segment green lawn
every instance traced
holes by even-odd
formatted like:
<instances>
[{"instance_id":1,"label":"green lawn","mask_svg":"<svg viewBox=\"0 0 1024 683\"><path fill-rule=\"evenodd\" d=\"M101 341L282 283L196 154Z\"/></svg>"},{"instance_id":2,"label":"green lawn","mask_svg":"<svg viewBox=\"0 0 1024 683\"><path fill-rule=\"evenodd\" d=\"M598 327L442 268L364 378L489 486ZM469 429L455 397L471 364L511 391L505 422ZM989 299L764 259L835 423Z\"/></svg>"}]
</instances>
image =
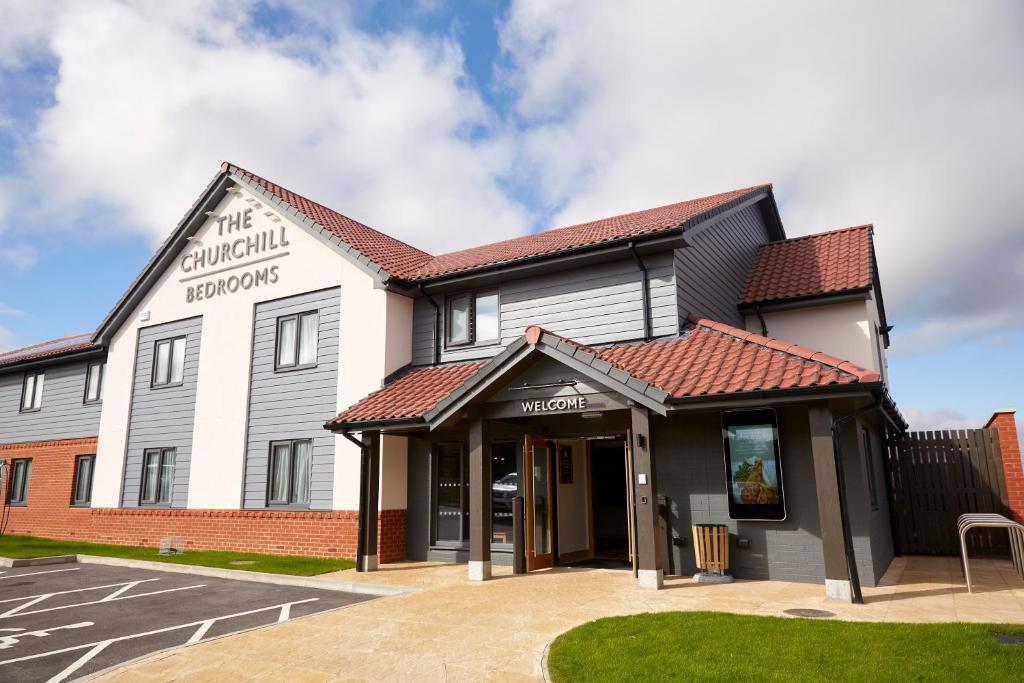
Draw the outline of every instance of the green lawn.
<instances>
[{"instance_id":1,"label":"green lawn","mask_svg":"<svg viewBox=\"0 0 1024 683\"><path fill-rule=\"evenodd\" d=\"M735 615L709 612L671 612L601 619L581 626L558 637L550 647L549 670L556 683L583 681L727 681L731 682L802 681L1024 681L1024 645L998 644L991 634L998 632L1024 636L1024 626L977 624L885 624Z\"/></svg>"},{"instance_id":2,"label":"green lawn","mask_svg":"<svg viewBox=\"0 0 1024 683\"><path fill-rule=\"evenodd\" d=\"M126 546L57 540L26 536L0 535L0 556L15 559L74 554L84 554L192 565L303 576L310 576L354 567L355 563L351 560L269 555L220 551L188 551L180 555L160 555L156 548ZM232 564L232 562L252 562L252 564Z\"/></svg>"}]
</instances>

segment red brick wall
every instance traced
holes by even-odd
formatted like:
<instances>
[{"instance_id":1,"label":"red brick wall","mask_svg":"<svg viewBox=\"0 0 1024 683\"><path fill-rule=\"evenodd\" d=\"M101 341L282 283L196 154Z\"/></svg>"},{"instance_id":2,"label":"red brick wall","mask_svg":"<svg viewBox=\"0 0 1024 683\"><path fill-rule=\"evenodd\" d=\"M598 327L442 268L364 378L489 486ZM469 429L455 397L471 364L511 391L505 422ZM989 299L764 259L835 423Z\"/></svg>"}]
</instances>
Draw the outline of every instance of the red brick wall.
<instances>
[{"instance_id":1,"label":"red brick wall","mask_svg":"<svg viewBox=\"0 0 1024 683\"><path fill-rule=\"evenodd\" d=\"M330 557L355 558L359 515L354 511L294 511L84 508L70 507L75 455L96 453L96 442L94 438L0 446L0 458L7 460L24 457L32 457L28 505L23 507L11 506L6 533L129 545L157 546L163 536L173 535L185 537L189 548ZM405 559L406 510L383 510L379 517L379 562L391 562Z\"/></svg>"},{"instance_id":2,"label":"red brick wall","mask_svg":"<svg viewBox=\"0 0 1024 683\"><path fill-rule=\"evenodd\" d=\"M1021 448L1017 430L1014 411L1010 410L996 412L985 426L989 428L994 428L998 430L1000 447L1004 470L1010 510L1017 521L1024 522L1024 470L1021 459Z\"/></svg>"}]
</instances>

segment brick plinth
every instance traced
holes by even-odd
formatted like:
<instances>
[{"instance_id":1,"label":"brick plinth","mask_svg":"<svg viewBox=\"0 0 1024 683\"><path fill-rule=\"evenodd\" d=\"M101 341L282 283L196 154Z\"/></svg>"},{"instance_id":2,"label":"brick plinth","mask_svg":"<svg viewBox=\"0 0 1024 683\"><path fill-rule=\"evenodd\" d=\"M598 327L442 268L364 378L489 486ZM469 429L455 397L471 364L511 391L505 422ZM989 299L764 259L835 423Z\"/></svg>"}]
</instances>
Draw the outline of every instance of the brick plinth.
<instances>
[{"instance_id":1,"label":"brick plinth","mask_svg":"<svg viewBox=\"0 0 1024 683\"><path fill-rule=\"evenodd\" d=\"M103 508L71 507L70 503L76 455L95 454L96 442L95 438L0 446L0 459L33 458L27 505L10 507L6 533L126 545L157 546L163 536L184 536L188 548L353 559L356 554L358 511L296 511ZM390 562L405 559L406 510L383 510L378 521L380 562Z\"/></svg>"},{"instance_id":2,"label":"brick plinth","mask_svg":"<svg viewBox=\"0 0 1024 683\"><path fill-rule=\"evenodd\" d=\"M1024 523L1024 468L1021 457L1021 448L1016 425L1014 410L1002 410L993 414L985 427L998 430L999 440L1010 510L1017 521Z\"/></svg>"}]
</instances>

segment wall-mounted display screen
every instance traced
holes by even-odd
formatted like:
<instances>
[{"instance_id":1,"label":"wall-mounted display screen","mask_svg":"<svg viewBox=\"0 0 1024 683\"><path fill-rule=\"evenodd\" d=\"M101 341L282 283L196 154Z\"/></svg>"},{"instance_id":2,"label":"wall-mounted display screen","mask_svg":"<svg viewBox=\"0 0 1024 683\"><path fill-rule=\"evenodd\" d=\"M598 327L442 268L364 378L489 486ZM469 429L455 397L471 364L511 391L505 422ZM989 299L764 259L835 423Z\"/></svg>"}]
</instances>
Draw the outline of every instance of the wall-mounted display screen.
<instances>
[{"instance_id":1,"label":"wall-mounted display screen","mask_svg":"<svg viewBox=\"0 0 1024 683\"><path fill-rule=\"evenodd\" d=\"M785 520L785 505L777 418L774 410L729 411L722 414L722 428L727 481L727 490L730 518L740 520Z\"/></svg>"}]
</instances>

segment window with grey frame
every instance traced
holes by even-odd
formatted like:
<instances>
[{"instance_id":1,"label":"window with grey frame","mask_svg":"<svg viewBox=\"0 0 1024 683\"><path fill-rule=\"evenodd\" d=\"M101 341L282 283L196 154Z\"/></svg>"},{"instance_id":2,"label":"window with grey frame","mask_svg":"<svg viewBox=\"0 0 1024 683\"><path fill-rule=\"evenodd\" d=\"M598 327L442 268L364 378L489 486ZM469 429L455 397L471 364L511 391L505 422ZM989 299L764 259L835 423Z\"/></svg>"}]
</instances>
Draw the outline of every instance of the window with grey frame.
<instances>
[{"instance_id":1,"label":"window with grey frame","mask_svg":"<svg viewBox=\"0 0 1024 683\"><path fill-rule=\"evenodd\" d=\"M275 360L275 369L280 370L293 370L313 367L317 365L318 337L318 325L319 315L317 311L282 316L277 319L277 334Z\"/></svg>"},{"instance_id":2,"label":"window with grey frame","mask_svg":"<svg viewBox=\"0 0 1024 683\"><path fill-rule=\"evenodd\" d=\"M29 373L24 376L21 400L20 412L35 412L41 410L45 376L43 372Z\"/></svg>"},{"instance_id":3,"label":"window with grey frame","mask_svg":"<svg viewBox=\"0 0 1024 683\"><path fill-rule=\"evenodd\" d=\"M500 317L499 296L496 291L454 294L448 297L446 303L446 327L445 336L446 346L480 345L500 342Z\"/></svg>"},{"instance_id":4,"label":"window with grey frame","mask_svg":"<svg viewBox=\"0 0 1024 683\"><path fill-rule=\"evenodd\" d=\"M153 369L151 386L155 388L173 386L179 386L183 383L186 346L188 339L184 336L155 341L153 361Z\"/></svg>"},{"instance_id":5,"label":"window with grey frame","mask_svg":"<svg viewBox=\"0 0 1024 683\"><path fill-rule=\"evenodd\" d=\"M172 448L152 448L145 450L143 455L142 482L140 489L140 505L169 505L172 497L176 449Z\"/></svg>"},{"instance_id":6,"label":"window with grey frame","mask_svg":"<svg viewBox=\"0 0 1024 683\"><path fill-rule=\"evenodd\" d=\"M11 468L8 492L8 503L11 505L27 505L30 474L32 460L29 458L15 459L11 461Z\"/></svg>"},{"instance_id":7,"label":"window with grey frame","mask_svg":"<svg viewBox=\"0 0 1024 683\"><path fill-rule=\"evenodd\" d=\"M464 546L469 540L469 518L468 445L464 443L442 443L437 446L434 461L433 517L434 543L440 546L451 545ZM518 451L515 442L497 441L491 445L491 528L492 544L512 544L512 521L514 501L519 492L517 467Z\"/></svg>"},{"instance_id":8,"label":"window with grey frame","mask_svg":"<svg viewBox=\"0 0 1024 683\"><path fill-rule=\"evenodd\" d=\"M312 442L309 438L272 442L270 447L268 475L267 502L268 506L309 506L310 500L312 457Z\"/></svg>"},{"instance_id":9,"label":"window with grey frame","mask_svg":"<svg viewBox=\"0 0 1024 683\"><path fill-rule=\"evenodd\" d=\"M95 459L95 455L81 455L76 457L76 460L73 483L72 498L71 502L73 506L87 506L91 504L91 494Z\"/></svg>"},{"instance_id":10,"label":"window with grey frame","mask_svg":"<svg viewBox=\"0 0 1024 683\"><path fill-rule=\"evenodd\" d=\"M89 363L87 367L85 393L83 401L86 404L98 403L102 401L103 382L105 371L105 362L96 362L94 363Z\"/></svg>"}]
</instances>

